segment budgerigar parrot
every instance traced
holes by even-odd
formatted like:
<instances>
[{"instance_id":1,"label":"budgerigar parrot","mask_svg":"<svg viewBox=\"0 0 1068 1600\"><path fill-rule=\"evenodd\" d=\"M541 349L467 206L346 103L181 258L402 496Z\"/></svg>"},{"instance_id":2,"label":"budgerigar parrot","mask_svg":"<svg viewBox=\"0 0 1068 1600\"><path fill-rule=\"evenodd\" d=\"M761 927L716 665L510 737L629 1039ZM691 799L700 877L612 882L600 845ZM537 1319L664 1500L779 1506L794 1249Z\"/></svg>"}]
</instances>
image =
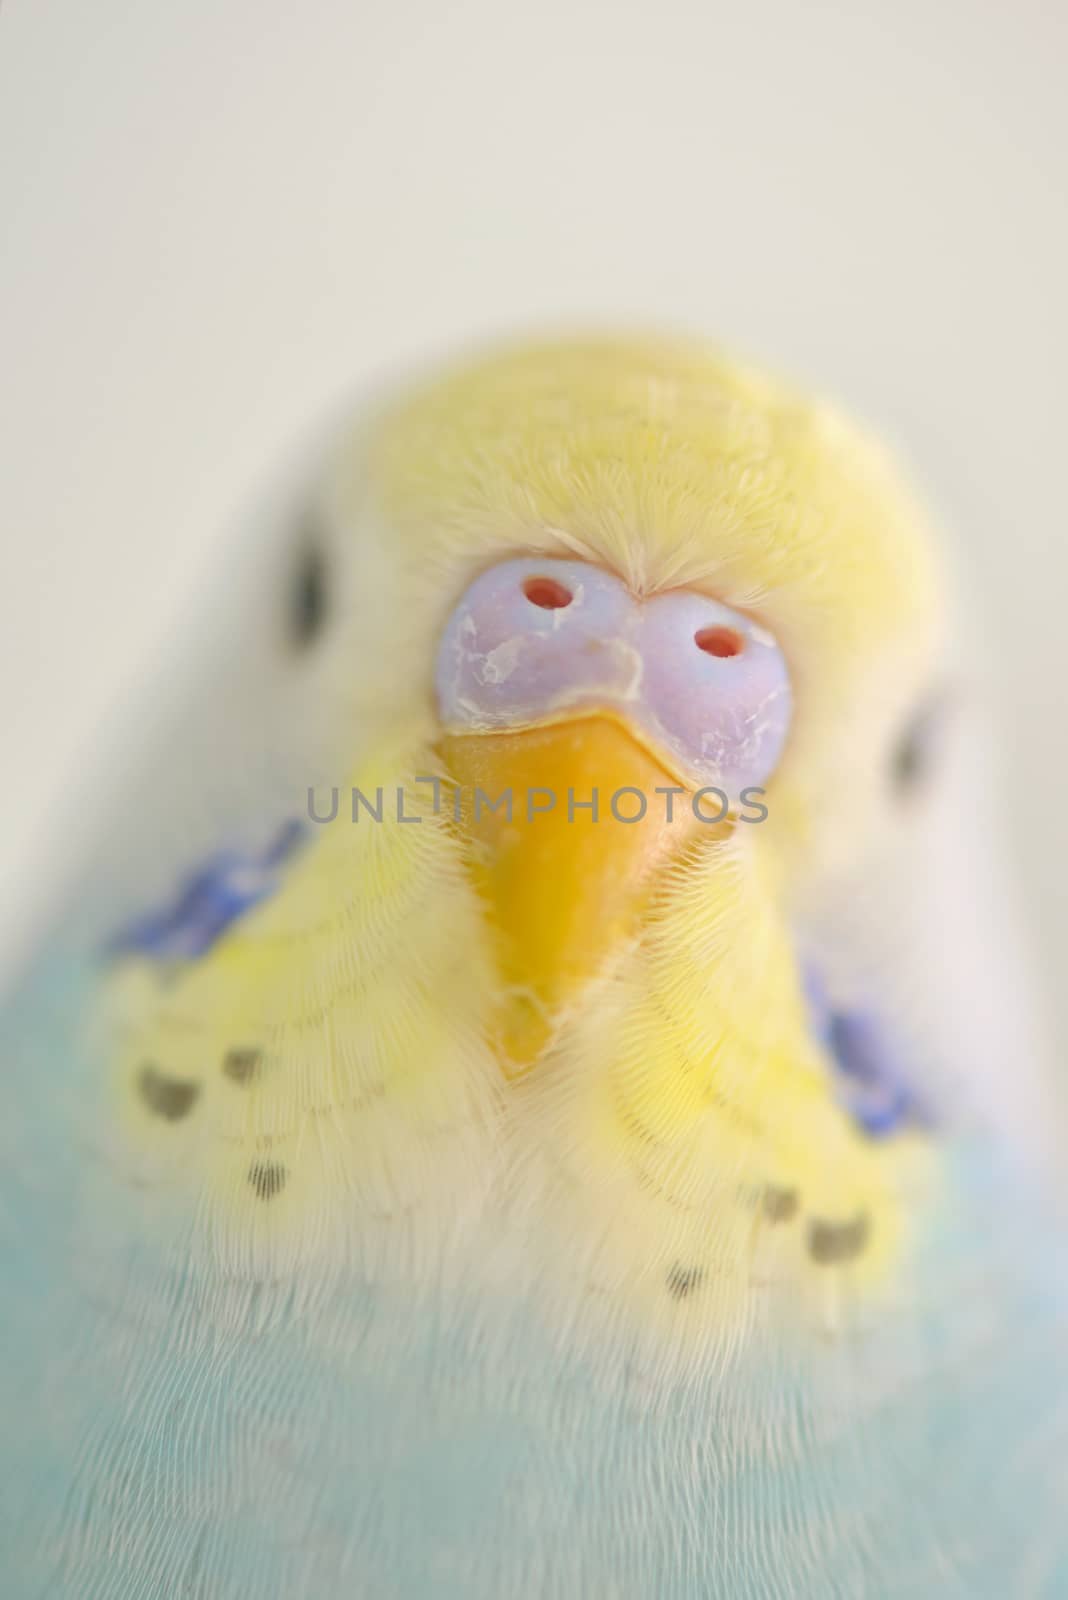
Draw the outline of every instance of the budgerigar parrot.
<instances>
[{"instance_id":1,"label":"budgerigar parrot","mask_svg":"<svg viewBox=\"0 0 1068 1600\"><path fill-rule=\"evenodd\" d=\"M1000 861L944 553L884 449L836 410L694 341L626 335L504 349L389 396L278 489L203 599L195 672L179 659L133 720L139 752L119 773L96 853L4 1012L0 1138L0 1590L12 1600L389 1600L393 1597L745 1597L1068 1595L1068 1280L1059 1177L1060 1091L1046 1064Z\"/></svg>"}]
</instances>

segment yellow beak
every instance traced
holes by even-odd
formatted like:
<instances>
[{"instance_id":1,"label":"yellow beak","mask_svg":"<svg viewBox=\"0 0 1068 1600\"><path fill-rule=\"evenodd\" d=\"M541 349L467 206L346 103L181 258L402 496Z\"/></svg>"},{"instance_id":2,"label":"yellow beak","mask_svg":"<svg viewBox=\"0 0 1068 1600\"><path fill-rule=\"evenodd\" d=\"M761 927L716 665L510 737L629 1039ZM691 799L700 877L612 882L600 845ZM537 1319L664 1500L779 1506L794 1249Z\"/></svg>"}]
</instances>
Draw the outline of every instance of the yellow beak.
<instances>
[{"instance_id":1,"label":"yellow beak","mask_svg":"<svg viewBox=\"0 0 1068 1600\"><path fill-rule=\"evenodd\" d=\"M514 732L447 734L439 746L446 768L459 788L455 814L471 852L471 870L496 934L503 997L497 1044L506 1075L516 1077L534 1064L591 980L605 972L638 933L659 869L695 836L721 835L723 830L695 818L690 795L623 724L604 714L594 714L547 726Z\"/></svg>"}]
</instances>

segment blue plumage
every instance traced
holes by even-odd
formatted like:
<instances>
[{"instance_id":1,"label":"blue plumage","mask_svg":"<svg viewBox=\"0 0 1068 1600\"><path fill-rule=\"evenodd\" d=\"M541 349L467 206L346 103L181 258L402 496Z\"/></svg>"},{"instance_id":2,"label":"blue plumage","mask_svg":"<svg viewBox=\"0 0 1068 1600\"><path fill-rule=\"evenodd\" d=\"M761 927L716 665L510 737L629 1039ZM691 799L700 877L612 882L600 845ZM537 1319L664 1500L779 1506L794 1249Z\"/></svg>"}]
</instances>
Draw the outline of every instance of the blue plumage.
<instances>
[{"instance_id":1,"label":"blue plumage","mask_svg":"<svg viewBox=\"0 0 1068 1600\"><path fill-rule=\"evenodd\" d=\"M811 961L803 966L804 986L812 1028L824 1044L839 1074L835 1088L839 1101L868 1136L881 1140L908 1126L931 1127L933 1118L915 1084L915 1065L910 1071L909 1048L898 1026L870 1006L845 1008L831 1003L817 967Z\"/></svg>"},{"instance_id":2,"label":"blue plumage","mask_svg":"<svg viewBox=\"0 0 1068 1600\"><path fill-rule=\"evenodd\" d=\"M160 736L174 782L146 790L109 831L110 862L76 895L0 1020L0 1559L4 1600L801 1600L885 1596L1068 1597L1068 1253L1041 1053L1032 1044L987 838L964 829L983 784L963 770L941 785L929 705L947 648L938 568L920 517L877 449L834 411L680 340L595 340L494 357L403 402L345 456L286 604L262 581L240 626L237 599L198 714ZM720 769L768 778L761 827L625 825L613 836L418 810L416 774L456 783L546 758L565 792L612 764L613 790L678 775L692 790ZM261 836L323 777L414 801L397 824L278 825L262 851L216 845ZM145 793L167 792L175 815L149 817Z\"/></svg>"},{"instance_id":3,"label":"blue plumage","mask_svg":"<svg viewBox=\"0 0 1068 1600\"><path fill-rule=\"evenodd\" d=\"M136 1190L93 1132L102 1097L81 1044L92 966L57 956L38 968L5 1018L2 1043L10 1085L0 1180L0 1246L5 1296L0 1373L5 1492L0 1501L6 1594L17 1600L110 1600L183 1595L205 1600L292 1600L292 1596L497 1597L505 1594L619 1597L941 1595L979 1600L1068 1594L1068 1557L1062 1536L1064 1403L1050 1386L1064 1363L1068 1286L1059 1236L1028 1173L985 1148L946 1150L942 1223L926 1240L908 1297L847 1350L818 1338L783 1348L759 1340L740 1362L658 1384L638 1343L567 1342L530 1303L480 1284L477 1269L448 1292L360 1276L263 1281L254 1274L221 1276L193 1245L195 1220Z\"/></svg>"},{"instance_id":4,"label":"blue plumage","mask_svg":"<svg viewBox=\"0 0 1068 1600\"><path fill-rule=\"evenodd\" d=\"M192 961L207 953L236 921L275 892L279 883L279 870L299 846L307 831L298 819L287 820L265 848L259 852L226 851L214 857L188 877L172 902L125 925L107 944L112 958L138 953L160 962Z\"/></svg>"}]
</instances>

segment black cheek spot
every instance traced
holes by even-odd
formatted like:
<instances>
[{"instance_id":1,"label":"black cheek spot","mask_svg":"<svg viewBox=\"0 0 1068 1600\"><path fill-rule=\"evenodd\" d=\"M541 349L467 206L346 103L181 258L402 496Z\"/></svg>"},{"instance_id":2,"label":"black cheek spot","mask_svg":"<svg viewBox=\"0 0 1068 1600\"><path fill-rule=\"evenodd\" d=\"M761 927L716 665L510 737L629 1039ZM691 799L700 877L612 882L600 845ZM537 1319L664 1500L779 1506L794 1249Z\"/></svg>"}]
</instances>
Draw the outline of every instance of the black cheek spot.
<instances>
[{"instance_id":1,"label":"black cheek spot","mask_svg":"<svg viewBox=\"0 0 1068 1600\"><path fill-rule=\"evenodd\" d=\"M152 1063L146 1063L142 1066L138 1081L140 1094L148 1109L154 1114L172 1122L182 1119L191 1111L201 1091L201 1085L194 1081L170 1077L163 1073Z\"/></svg>"},{"instance_id":2,"label":"black cheek spot","mask_svg":"<svg viewBox=\"0 0 1068 1600\"><path fill-rule=\"evenodd\" d=\"M841 1222L817 1219L811 1221L808 1234L808 1252L815 1263L822 1265L842 1264L856 1259L863 1253L869 1238L870 1226L868 1217L863 1212L847 1222Z\"/></svg>"},{"instance_id":3,"label":"black cheek spot","mask_svg":"<svg viewBox=\"0 0 1068 1600\"><path fill-rule=\"evenodd\" d=\"M687 1268L676 1262L667 1275L666 1284L669 1293L677 1300L682 1300L691 1294L702 1282L703 1274L699 1269L691 1267Z\"/></svg>"},{"instance_id":4,"label":"black cheek spot","mask_svg":"<svg viewBox=\"0 0 1068 1600\"><path fill-rule=\"evenodd\" d=\"M288 1173L284 1165L274 1161L256 1161L249 1170L248 1180L260 1200L269 1201L279 1194L286 1184Z\"/></svg>"},{"instance_id":5,"label":"black cheek spot","mask_svg":"<svg viewBox=\"0 0 1068 1600\"><path fill-rule=\"evenodd\" d=\"M223 1060L222 1068L223 1074L237 1084L247 1085L258 1072L262 1059L261 1051L254 1047L240 1047L228 1050Z\"/></svg>"},{"instance_id":6,"label":"black cheek spot","mask_svg":"<svg viewBox=\"0 0 1068 1600\"><path fill-rule=\"evenodd\" d=\"M328 612L327 591L327 563L322 547L317 543L310 543L301 550L293 578L290 606L290 630L293 641L298 649L305 649L318 637L324 626Z\"/></svg>"},{"instance_id":7,"label":"black cheek spot","mask_svg":"<svg viewBox=\"0 0 1068 1600\"><path fill-rule=\"evenodd\" d=\"M799 1208L799 1196L796 1189L778 1187L769 1185L764 1191L763 1202L763 1214L767 1221L778 1224L789 1222L796 1214Z\"/></svg>"}]
</instances>

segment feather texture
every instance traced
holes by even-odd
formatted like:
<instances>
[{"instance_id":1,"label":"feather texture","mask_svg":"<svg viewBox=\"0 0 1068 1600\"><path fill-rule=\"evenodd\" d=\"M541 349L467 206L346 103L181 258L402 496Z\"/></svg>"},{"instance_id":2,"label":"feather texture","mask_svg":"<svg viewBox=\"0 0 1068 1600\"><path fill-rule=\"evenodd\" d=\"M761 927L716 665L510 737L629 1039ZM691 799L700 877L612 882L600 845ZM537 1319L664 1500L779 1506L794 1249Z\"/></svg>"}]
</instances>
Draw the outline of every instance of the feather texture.
<instances>
[{"instance_id":1,"label":"feather texture","mask_svg":"<svg viewBox=\"0 0 1068 1600\"><path fill-rule=\"evenodd\" d=\"M336 758L337 817L305 825L302 845L208 871L198 804L177 798L146 892L88 881L4 1016L5 1115L0 1122L0 1267L8 1310L0 1340L0 1541L16 1597L488 1596L1054 1595L1068 1590L1060 1510L1066 1433L1064 1231L1047 1153L1059 1148L1007 923L988 916L971 864L935 893L973 775L952 765L908 808L893 787L900 736L954 658L942 569L926 523L881 450L835 412L692 343L634 338L511 350L393 401L340 447L326 485L317 583L337 586L317 664L303 569L297 686L272 734L270 799L247 772L244 841L273 837ZM435 643L456 596L482 567L520 553L584 558L617 572L638 596L685 584L760 615L789 658L798 714L760 826L697 840L657 874L636 927L559 1019L535 1070L510 1079L496 1056L497 948L439 751L432 688ZM887 1013L901 1027L907 1085L931 1115L873 1132L842 1095L840 1047L816 1026L805 973L815 967L840 1012ZM227 690L212 665L213 714L199 743L186 710L174 726L208 778ZM385 796L382 820L349 798ZM935 972L920 930L946 954Z\"/></svg>"}]
</instances>

